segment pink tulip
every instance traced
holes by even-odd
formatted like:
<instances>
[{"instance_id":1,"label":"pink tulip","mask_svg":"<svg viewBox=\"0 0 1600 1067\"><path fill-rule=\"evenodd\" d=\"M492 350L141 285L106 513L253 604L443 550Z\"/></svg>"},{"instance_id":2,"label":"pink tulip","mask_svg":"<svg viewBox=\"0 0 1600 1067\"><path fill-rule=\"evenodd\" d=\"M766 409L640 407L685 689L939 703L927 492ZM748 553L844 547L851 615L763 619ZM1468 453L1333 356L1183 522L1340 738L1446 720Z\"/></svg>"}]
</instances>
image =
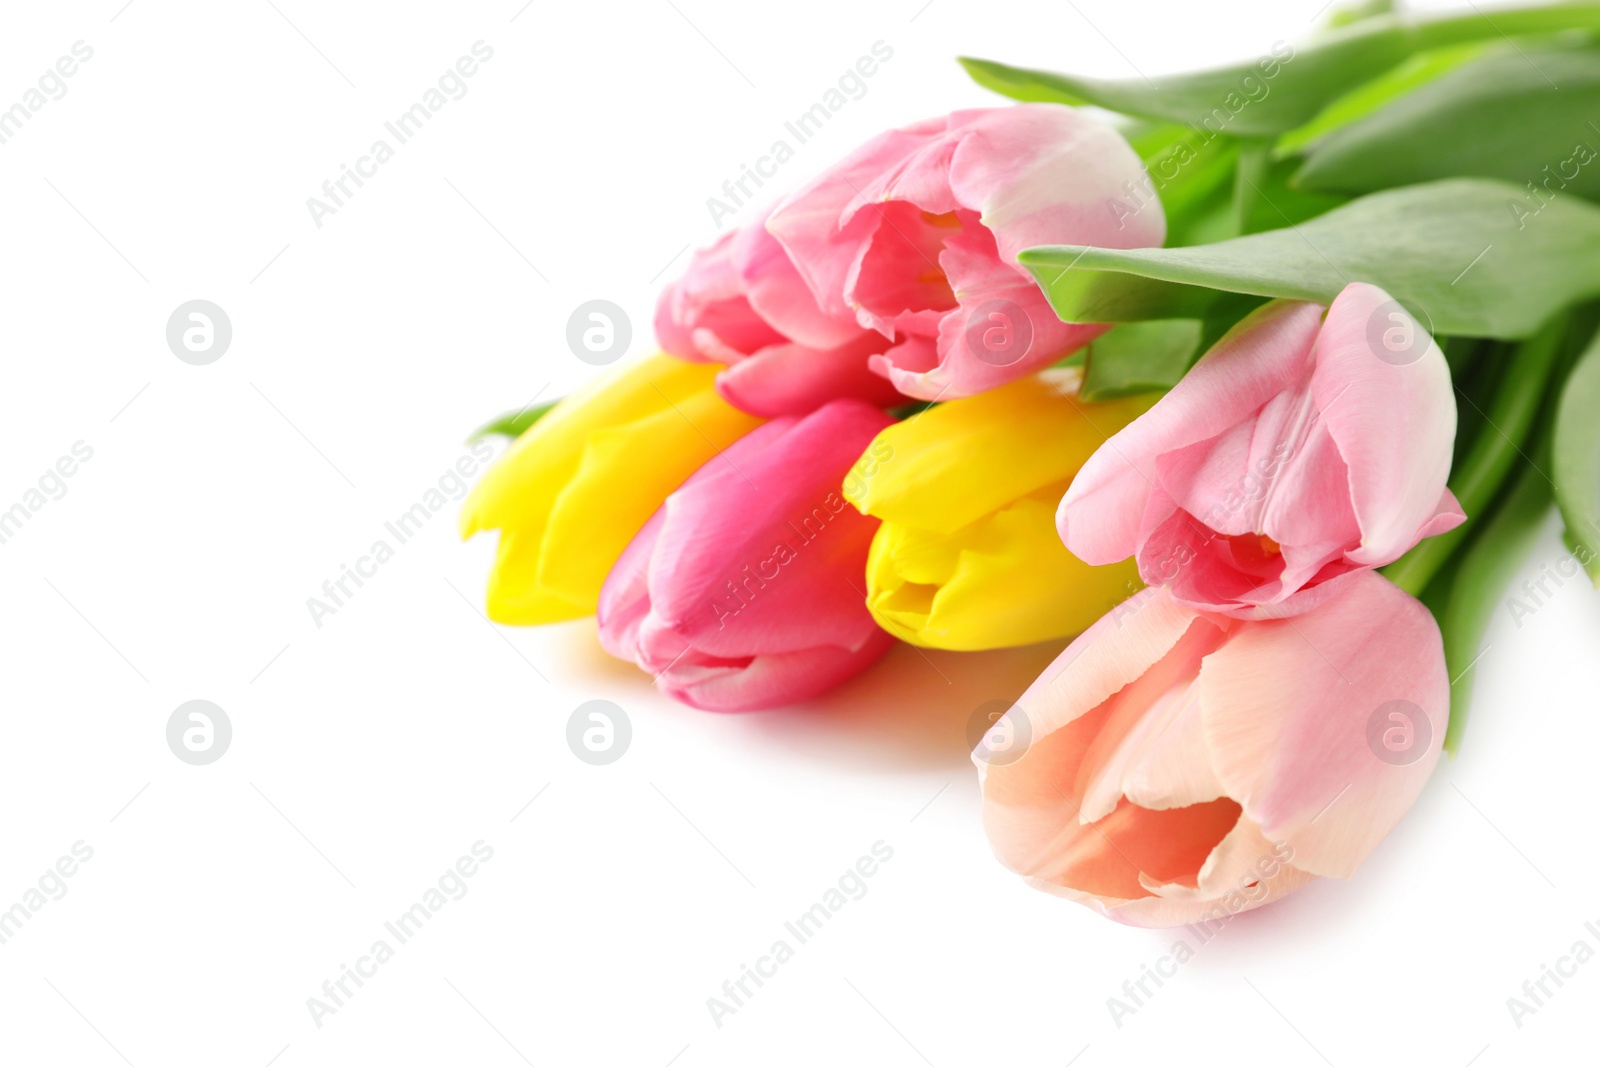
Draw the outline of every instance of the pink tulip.
<instances>
[{"instance_id":1,"label":"pink tulip","mask_svg":"<svg viewBox=\"0 0 1600 1067\"><path fill-rule=\"evenodd\" d=\"M999 859L1039 888L1084 903L1112 919L1139 926L1209 925L1287 894L1317 876L1348 878L1415 801L1439 756L1448 713L1449 685L1438 627L1424 606L1379 575L1363 572L1314 610L1295 619L1251 622L1190 610L1163 589L1146 589L1079 637L984 738L978 749L985 827Z\"/></svg>"},{"instance_id":2,"label":"pink tulip","mask_svg":"<svg viewBox=\"0 0 1600 1067\"><path fill-rule=\"evenodd\" d=\"M730 404L762 417L804 414L833 399L855 397L883 407L904 401L892 386L868 370L867 357L888 347L885 337L862 327L848 313L824 313L777 241L766 231L764 217L696 253L686 274L664 290L658 302L655 324L658 341L666 352L679 358L728 364L717 378L717 390Z\"/></svg>"},{"instance_id":3,"label":"pink tulip","mask_svg":"<svg viewBox=\"0 0 1600 1067\"><path fill-rule=\"evenodd\" d=\"M839 399L802 418L783 418L763 424L691 476L667 501L624 551L601 590L598 613L600 643L615 656L635 661L673 698L705 710L735 711L771 707L805 699L842 682L874 663L893 643L867 610L863 590L866 555L880 520L861 515L841 497L840 484L890 418L865 402Z\"/></svg>"},{"instance_id":4,"label":"pink tulip","mask_svg":"<svg viewBox=\"0 0 1600 1067\"><path fill-rule=\"evenodd\" d=\"M1073 481L1058 510L1058 529L1069 550L1092 565L1135 557L1145 583L1168 586L1177 602L1246 619L1277 617L1310 610L1355 573L1392 562L1422 539L1450 529L1465 519L1447 485L1457 413L1448 366L1436 342L1381 289L1359 282L1346 287L1327 310L1311 303L1272 301L1239 323L1162 399L1098 450Z\"/></svg>"},{"instance_id":5,"label":"pink tulip","mask_svg":"<svg viewBox=\"0 0 1600 1067\"><path fill-rule=\"evenodd\" d=\"M870 357L870 365L908 396L929 399L969 396L1042 368L1092 340L1104 326L1061 323L1028 273L1016 263L1019 250L1043 244L1079 244L1126 248L1161 244L1165 233L1164 215L1153 197L1135 209L1146 175L1136 154L1117 132L1076 110L1056 104L1026 104L958 112L879 135L778 206L767 222L828 316L853 318L892 340L892 346Z\"/></svg>"}]
</instances>

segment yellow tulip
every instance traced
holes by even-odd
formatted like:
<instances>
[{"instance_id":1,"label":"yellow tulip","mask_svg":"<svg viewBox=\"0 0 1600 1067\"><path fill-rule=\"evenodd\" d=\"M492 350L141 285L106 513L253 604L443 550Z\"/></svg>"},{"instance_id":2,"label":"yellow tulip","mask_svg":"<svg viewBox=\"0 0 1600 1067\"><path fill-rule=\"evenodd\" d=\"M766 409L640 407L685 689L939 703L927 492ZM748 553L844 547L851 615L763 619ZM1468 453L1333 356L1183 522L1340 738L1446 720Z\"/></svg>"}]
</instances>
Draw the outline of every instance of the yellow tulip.
<instances>
[{"instance_id":1,"label":"yellow tulip","mask_svg":"<svg viewBox=\"0 0 1600 1067\"><path fill-rule=\"evenodd\" d=\"M1080 467L1105 440L1152 406L1153 394L1092 404L1076 399L1082 372L1066 368L1024 378L985 393L940 404L882 431L846 480L843 495L863 513L883 519L869 553L866 576L868 607L881 626L904 641L925 647L967 651L1029 644L1076 634L1140 587L1134 561L1093 568L1074 557L1058 539L1055 508Z\"/></svg>"},{"instance_id":2,"label":"yellow tulip","mask_svg":"<svg viewBox=\"0 0 1600 1067\"><path fill-rule=\"evenodd\" d=\"M623 550L674 489L727 446L763 421L735 409L716 394L713 383L720 366L656 355L601 378L565 398L524 433L486 473L463 507L459 523L463 539L485 529L499 529L501 538L488 586L487 615L498 622L540 625L593 614L605 578Z\"/></svg>"}]
</instances>

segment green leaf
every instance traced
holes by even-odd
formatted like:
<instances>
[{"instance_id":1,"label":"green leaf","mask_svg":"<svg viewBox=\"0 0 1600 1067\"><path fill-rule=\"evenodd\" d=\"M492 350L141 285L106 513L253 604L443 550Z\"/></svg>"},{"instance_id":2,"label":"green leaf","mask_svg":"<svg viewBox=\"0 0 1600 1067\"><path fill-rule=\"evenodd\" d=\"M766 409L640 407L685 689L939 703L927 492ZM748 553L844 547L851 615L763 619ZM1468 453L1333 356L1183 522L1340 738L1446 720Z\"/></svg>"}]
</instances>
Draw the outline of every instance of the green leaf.
<instances>
[{"instance_id":1,"label":"green leaf","mask_svg":"<svg viewBox=\"0 0 1600 1067\"><path fill-rule=\"evenodd\" d=\"M1278 41L1259 60L1200 72L1163 76L1159 83L1143 77L1123 80L1094 79L1014 67L972 57L959 60L976 82L1013 99L1096 106L1139 117L1178 123L1236 136L1276 135L1311 121L1330 100L1392 68L1416 52L1479 40L1496 40L1509 36L1557 32L1573 28L1600 29L1600 4L1578 3L1447 16L1407 17L1388 15L1366 18L1295 48Z\"/></svg>"},{"instance_id":2,"label":"green leaf","mask_svg":"<svg viewBox=\"0 0 1600 1067\"><path fill-rule=\"evenodd\" d=\"M1246 143L1237 169L1234 204L1238 234L1257 233L1291 226L1316 217L1348 202L1348 196L1304 191L1292 186L1290 180L1299 164L1296 160L1275 161L1270 155L1270 141L1260 140Z\"/></svg>"},{"instance_id":3,"label":"green leaf","mask_svg":"<svg viewBox=\"0 0 1600 1067\"><path fill-rule=\"evenodd\" d=\"M1171 388L1179 380L1199 353L1203 325L1197 320L1171 320L1123 324L1115 327L1091 343L1087 350L1087 369L1079 394L1084 401L1095 402Z\"/></svg>"},{"instance_id":4,"label":"green leaf","mask_svg":"<svg viewBox=\"0 0 1600 1067\"><path fill-rule=\"evenodd\" d=\"M1555 420L1552 461L1555 497L1563 519L1566 539L1594 583L1600 587L1600 417L1600 335L1581 356L1563 387Z\"/></svg>"},{"instance_id":5,"label":"green leaf","mask_svg":"<svg viewBox=\"0 0 1600 1067\"><path fill-rule=\"evenodd\" d=\"M1373 114L1400 97L1483 54L1488 45L1478 42L1416 54L1391 70L1333 101L1308 124L1282 134L1275 145L1274 154L1279 158L1298 154L1332 132Z\"/></svg>"},{"instance_id":6,"label":"green leaf","mask_svg":"<svg viewBox=\"0 0 1600 1067\"><path fill-rule=\"evenodd\" d=\"M1502 178L1519 185L1518 214L1528 226L1550 199L1564 195L1600 198L1600 126L1593 120L1600 115L1600 48L1588 44L1497 48L1437 78L1371 114L1326 135L1311 150L1292 182L1303 190L1357 194L1455 176Z\"/></svg>"},{"instance_id":7,"label":"green leaf","mask_svg":"<svg viewBox=\"0 0 1600 1067\"><path fill-rule=\"evenodd\" d=\"M1529 440L1552 373L1561 359L1570 316L1559 313L1533 338L1519 346L1510 357L1507 375L1496 391L1484 421L1488 427L1479 434L1449 479L1449 486L1468 518L1466 522L1443 534L1425 539L1382 571L1392 582L1415 595L1420 594L1486 511Z\"/></svg>"},{"instance_id":8,"label":"green leaf","mask_svg":"<svg viewBox=\"0 0 1600 1067\"><path fill-rule=\"evenodd\" d=\"M556 400L537 406L528 406L502 415L474 431L468 438L469 443L490 436L499 435L514 439L518 437L552 409L560 400Z\"/></svg>"},{"instance_id":9,"label":"green leaf","mask_svg":"<svg viewBox=\"0 0 1600 1067\"><path fill-rule=\"evenodd\" d=\"M1337 6L1329 13L1326 25L1328 29L1339 28L1369 18L1392 13L1395 5L1392 0L1358 0L1358 2Z\"/></svg>"},{"instance_id":10,"label":"green leaf","mask_svg":"<svg viewBox=\"0 0 1600 1067\"><path fill-rule=\"evenodd\" d=\"M1047 246L1024 250L1018 258L1033 274L1059 316L1068 322L1114 322L1206 317L1222 291L1329 303L1348 283L1359 280L1383 287L1435 334L1519 339L1532 335L1556 310L1600 292L1600 209L1574 198L1556 200L1522 230L1506 204L1520 192L1508 184L1482 179L1455 179L1372 194L1297 226L1191 248L1117 250L1079 246Z\"/></svg>"}]
</instances>

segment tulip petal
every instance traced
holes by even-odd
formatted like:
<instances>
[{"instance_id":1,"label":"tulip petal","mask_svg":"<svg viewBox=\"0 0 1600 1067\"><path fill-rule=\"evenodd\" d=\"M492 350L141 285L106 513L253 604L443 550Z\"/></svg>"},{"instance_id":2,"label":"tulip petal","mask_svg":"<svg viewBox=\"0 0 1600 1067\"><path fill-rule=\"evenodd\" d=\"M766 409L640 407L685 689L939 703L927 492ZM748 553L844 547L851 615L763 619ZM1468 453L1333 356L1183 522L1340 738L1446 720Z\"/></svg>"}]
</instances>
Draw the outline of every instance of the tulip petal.
<instances>
[{"instance_id":1,"label":"tulip petal","mask_svg":"<svg viewBox=\"0 0 1600 1067\"><path fill-rule=\"evenodd\" d=\"M1312 612L1293 619L1245 625L1203 663L1198 687L1206 737L1218 777L1265 835L1293 846L1295 866L1315 874L1347 878L1415 800L1438 758L1446 724L1449 686L1437 624L1424 606L1377 574L1365 570L1342 580L1339 592ZM1369 723L1395 700L1418 710L1417 751L1409 764L1385 761L1369 741ZM1319 818L1335 804L1338 817Z\"/></svg>"},{"instance_id":2,"label":"tulip petal","mask_svg":"<svg viewBox=\"0 0 1600 1067\"><path fill-rule=\"evenodd\" d=\"M852 677L883 656L894 643L888 634L875 630L861 645L850 648L826 645L792 651L756 655L743 660L719 661L693 650L662 669L656 684L663 692L684 704L707 711L749 711L796 703L814 697Z\"/></svg>"},{"instance_id":3,"label":"tulip petal","mask_svg":"<svg viewBox=\"0 0 1600 1067\"><path fill-rule=\"evenodd\" d=\"M1138 747L1124 762L1120 780L1120 792L1139 806L1152 809L1165 809L1205 802L1223 796L1225 792L1213 769L1206 744L1197 691L1191 677L1172 686L1163 696L1165 704L1152 715Z\"/></svg>"},{"instance_id":4,"label":"tulip petal","mask_svg":"<svg viewBox=\"0 0 1600 1067\"><path fill-rule=\"evenodd\" d=\"M839 348L860 340L861 331L852 314L837 312L831 314L823 310L781 244L767 231L764 217L736 232L730 252L739 282L753 312L779 333L803 348L827 350ZM753 355L756 349L745 349Z\"/></svg>"},{"instance_id":5,"label":"tulip petal","mask_svg":"<svg viewBox=\"0 0 1600 1067\"><path fill-rule=\"evenodd\" d=\"M1195 683L1203 657L1223 644L1227 631L1207 620L1196 618L1176 645L1149 669L1107 701L1107 714L1083 758L1071 791L1079 800L1081 820L1101 820L1115 810L1124 797L1125 782L1196 703ZM1198 752L1191 750L1201 768L1193 780L1185 782L1176 777L1155 784L1150 791L1158 794L1162 803L1148 806L1165 809L1217 799L1223 792L1211 776L1202 736ZM1178 794L1191 790L1203 794L1181 799Z\"/></svg>"},{"instance_id":6,"label":"tulip petal","mask_svg":"<svg viewBox=\"0 0 1600 1067\"><path fill-rule=\"evenodd\" d=\"M908 397L931 401L943 399L946 391L946 384L938 365L939 358L936 340L931 337L908 336L897 342L883 352L871 356L868 361L869 369L889 380L896 390Z\"/></svg>"},{"instance_id":7,"label":"tulip petal","mask_svg":"<svg viewBox=\"0 0 1600 1067\"><path fill-rule=\"evenodd\" d=\"M848 292L860 323L892 338L908 332L926 336L936 329L943 312L954 308L957 303L938 261L946 238L957 232L926 217L924 212L904 201L871 204L862 214L873 223L872 237L854 266Z\"/></svg>"},{"instance_id":8,"label":"tulip petal","mask_svg":"<svg viewBox=\"0 0 1600 1067\"><path fill-rule=\"evenodd\" d=\"M1270 842L1249 818L1241 813L1235 825L1207 858L1194 885L1159 883L1152 879L1145 879L1145 888L1154 893L1173 899L1216 899L1228 892L1246 890L1261 878L1273 876L1293 853L1289 846Z\"/></svg>"},{"instance_id":9,"label":"tulip petal","mask_svg":"<svg viewBox=\"0 0 1600 1067\"><path fill-rule=\"evenodd\" d=\"M1110 563L1134 555L1143 539L1146 507L1156 486L1166 484L1156 462L1159 456L1218 438L1252 416L1275 395L1293 385L1315 342L1322 309L1315 304L1273 301L1247 316L1210 350L1178 384L1141 417L1116 435L1086 463L1061 503L1057 521L1062 538L1074 553L1089 563ZM1206 508L1214 501L1213 494L1207 493Z\"/></svg>"},{"instance_id":10,"label":"tulip petal","mask_svg":"<svg viewBox=\"0 0 1600 1067\"><path fill-rule=\"evenodd\" d=\"M1049 753L1064 742L1056 735L1140 676L1174 647L1195 620L1194 613L1176 603L1164 589L1145 589L1105 615L1070 644L1006 714L1026 720L1017 733L1034 740L1023 759L1007 765L991 765L977 758L981 778L992 779L996 797L1048 796L1062 779Z\"/></svg>"},{"instance_id":11,"label":"tulip petal","mask_svg":"<svg viewBox=\"0 0 1600 1067\"><path fill-rule=\"evenodd\" d=\"M1025 645L1079 633L1138 587L1136 567L1128 563L1093 569L1068 553L1055 534L1052 514L1065 484L1060 483L1014 502L950 534L885 521L875 537L867 566L868 607L880 625L905 641L925 647L969 651Z\"/></svg>"},{"instance_id":12,"label":"tulip petal","mask_svg":"<svg viewBox=\"0 0 1600 1067\"><path fill-rule=\"evenodd\" d=\"M1129 924L1157 926L1193 925L1202 933L1213 933L1235 915L1261 906L1301 887L1316 876L1294 867L1289 861L1294 853L1286 844L1269 842L1254 823L1241 814L1236 825L1206 859L1194 886L1177 883L1158 884L1146 878L1141 885L1156 896L1120 903L1107 902L1100 909L1109 917Z\"/></svg>"},{"instance_id":13,"label":"tulip petal","mask_svg":"<svg viewBox=\"0 0 1600 1067\"><path fill-rule=\"evenodd\" d=\"M717 376L716 389L729 403L742 410L767 418L804 414L834 399L854 398L882 408L906 401L892 384L870 370L866 359L888 343L876 334L862 334L858 340L838 349L818 350L794 344L772 345L726 368Z\"/></svg>"},{"instance_id":14,"label":"tulip petal","mask_svg":"<svg viewBox=\"0 0 1600 1067\"><path fill-rule=\"evenodd\" d=\"M1282 865L1273 878L1264 878L1247 891L1232 891L1220 899L1190 898L1176 899L1165 894L1125 900L1105 899L1035 882L1036 887L1085 904L1111 920L1135 927L1158 928L1189 926L1213 936L1235 915L1258 908L1292 893L1318 877L1289 865Z\"/></svg>"},{"instance_id":15,"label":"tulip petal","mask_svg":"<svg viewBox=\"0 0 1600 1067\"><path fill-rule=\"evenodd\" d=\"M1350 483L1351 473L1325 420L1327 411L1317 411L1315 421L1302 440L1295 441L1287 435L1279 439L1279 449L1274 455L1286 454L1286 458L1266 481L1259 507L1252 509L1250 529L1261 531L1284 546L1322 543L1332 547L1320 554L1325 563L1341 555L1337 547L1360 540L1360 527L1351 502ZM1321 567L1314 561L1300 573L1286 576L1286 582L1294 586L1304 582Z\"/></svg>"},{"instance_id":16,"label":"tulip petal","mask_svg":"<svg viewBox=\"0 0 1600 1067\"><path fill-rule=\"evenodd\" d=\"M1165 238L1165 216L1153 198L1137 211L1127 211L1125 181L1144 172L1138 157L1118 132L1081 111L1047 104L1023 104L1005 108L958 112L951 116L951 125L965 134L951 160L949 182L960 205L981 212L983 224L995 234L1001 259L1014 264L1021 249L1046 244L1072 243L1115 248L1159 246Z\"/></svg>"},{"instance_id":17,"label":"tulip petal","mask_svg":"<svg viewBox=\"0 0 1600 1067\"><path fill-rule=\"evenodd\" d=\"M648 570L651 555L665 519L665 507L658 510L627 546L608 575L597 604L596 617L599 642L607 652L622 659L633 659L640 644L640 628L649 613Z\"/></svg>"},{"instance_id":18,"label":"tulip petal","mask_svg":"<svg viewBox=\"0 0 1600 1067\"><path fill-rule=\"evenodd\" d=\"M970 397L1048 366L1093 340L1109 327L1098 324L1068 324L1060 320L1037 285L1013 265L999 259L992 233L977 227L948 239L940 260L960 303L957 311L943 316L938 328L939 367L922 375L914 393L930 400L942 391L947 398Z\"/></svg>"},{"instance_id":19,"label":"tulip petal","mask_svg":"<svg viewBox=\"0 0 1600 1067\"><path fill-rule=\"evenodd\" d=\"M778 420L728 449L710 470L670 496L666 505L667 516L652 554L650 588L652 611L668 626L708 655L744 656L789 651L825 642L856 648L877 629L862 604L862 593L849 576L861 574L877 521L860 515L838 495L841 476L890 419L879 410L855 401L835 401L801 420Z\"/></svg>"},{"instance_id":20,"label":"tulip petal","mask_svg":"<svg viewBox=\"0 0 1600 1067\"><path fill-rule=\"evenodd\" d=\"M1033 887L1093 908L1108 919L1141 928L1188 926L1204 941L1215 935L1233 916L1265 905L1302 887L1317 876L1296 868L1285 858L1293 854L1287 847L1267 841L1243 814L1210 853L1193 882L1160 881L1141 875L1139 894L1121 897L1101 895L1035 877L1028 879Z\"/></svg>"},{"instance_id":21,"label":"tulip petal","mask_svg":"<svg viewBox=\"0 0 1600 1067\"><path fill-rule=\"evenodd\" d=\"M776 206L765 226L782 243L823 311L835 314L854 314L846 300L847 284L861 250L858 243L876 226L873 218L861 217L845 227L845 212L860 195L859 190L873 183L883 170L939 136L944 128L944 119L938 118L880 134Z\"/></svg>"},{"instance_id":22,"label":"tulip petal","mask_svg":"<svg viewBox=\"0 0 1600 1067\"><path fill-rule=\"evenodd\" d=\"M1140 880L1145 876L1159 883L1194 884L1207 857L1238 820L1240 805L1229 799L1162 811L1147 810L1124 800L1112 813L1093 823L1080 822L1076 805L1062 793L1055 802L1020 808L997 803L985 804L983 824L998 858L1014 871L1025 876L1103 897L1130 898L1151 895Z\"/></svg>"},{"instance_id":23,"label":"tulip petal","mask_svg":"<svg viewBox=\"0 0 1600 1067\"><path fill-rule=\"evenodd\" d=\"M726 361L725 353L746 353L783 340L782 336L754 310L747 298L735 254L736 231L721 236L713 245L696 253L689 271L662 291L658 299L654 324L657 340L664 350L681 359Z\"/></svg>"},{"instance_id":24,"label":"tulip petal","mask_svg":"<svg viewBox=\"0 0 1600 1067\"><path fill-rule=\"evenodd\" d=\"M1360 547L1349 554L1353 562L1375 567L1392 562L1416 543L1420 528L1436 529L1449 518L1435 497L1449 475L1456 425L1456 410L1449 369L1440 348L1415 321L1379 287L1355 282L1344 289L1331 305L1317 348L1313 385L1326 426L1350 470L1349 495L1363 536ZM1391 354L1372 341L1397 315L1411 335L1413 347L1423 351Z\"/></svg>"},{"instance_id":25,"label":"tulip petal","mask_svg":"<svg viewBox=\"0 0 1600 1067\"><path fill-rule=\"evenodd\" d=\"M1420 540L1448 531L1465 521L1466 515L1454 494L1447 488L1443 493L1434 515L1417 533Z\"/></svg>"}]
</instances>

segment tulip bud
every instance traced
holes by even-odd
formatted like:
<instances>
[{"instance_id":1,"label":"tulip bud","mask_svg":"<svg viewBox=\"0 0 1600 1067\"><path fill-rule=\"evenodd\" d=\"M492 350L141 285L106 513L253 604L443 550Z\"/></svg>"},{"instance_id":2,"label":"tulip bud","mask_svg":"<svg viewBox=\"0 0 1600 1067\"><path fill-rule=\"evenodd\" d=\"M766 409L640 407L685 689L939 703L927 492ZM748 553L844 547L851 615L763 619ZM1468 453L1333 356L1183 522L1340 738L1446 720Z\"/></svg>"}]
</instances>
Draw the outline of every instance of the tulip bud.
<instances>
[{"instance_id":1,"label":"tulip bud","mask_svg":"<svg viewBox=\"0 0 1600 1067\"><path fill-rule=\"evenodd\" d=\"M844 496L865 514L883 519L866 566L867 603L878 623L902 640L925 647L967 651L1023 645L1077 634L1140 587L1132 561L1094 568L1082 562L1063 547L1053 523L1056 505L1083 463L1111 435L1149 408L1154 395L1093 404L1076 399L1082 372L1064 368L1025 378L977 396L942 403L882 431L845 481Z\"/></svg>"},{"instance_id":2,"label":"tulip bud","mask_svg":"<svg viewBox=\"0 0 1600 1067\"><path fill-rule=\"evenodd\" d=\"M862 604L861 574L877 521L858 514L840 496L838 484L863 449L890 420L882 411L859 401L839 399L802 418L789 417L768 422L712 459L671 496L626 549L604 585L598 611L600 641L611 654L638 663L669 696L702 709L732 711L772 707L805 699L838 684L874 663L893 644Z\"/></svg>"},{"instance_id":3,"label":"tulip bud","mask_svg":"<svg viewBox=\"0 0 1600 1067\"><path fill-rule=\"evenodd\" d=\"M1439 347L1400 305L1375 286L1353 282L1327 310L1307 302L1273 301L1247 317L1215 345L1151 410L1119 433L1087 462L1061 502L1058 518L1062 539L1086 562L1104 564L1135 556L1145 583L1165 585L1185 605L1244 618L1278 617L1305 611L1336 592L1337 584L1354 573L1393 562L1424 537L1444 532L1465 518L1447 487L1457 414L1449 370Z\"/></svg>"}]
</instances>

